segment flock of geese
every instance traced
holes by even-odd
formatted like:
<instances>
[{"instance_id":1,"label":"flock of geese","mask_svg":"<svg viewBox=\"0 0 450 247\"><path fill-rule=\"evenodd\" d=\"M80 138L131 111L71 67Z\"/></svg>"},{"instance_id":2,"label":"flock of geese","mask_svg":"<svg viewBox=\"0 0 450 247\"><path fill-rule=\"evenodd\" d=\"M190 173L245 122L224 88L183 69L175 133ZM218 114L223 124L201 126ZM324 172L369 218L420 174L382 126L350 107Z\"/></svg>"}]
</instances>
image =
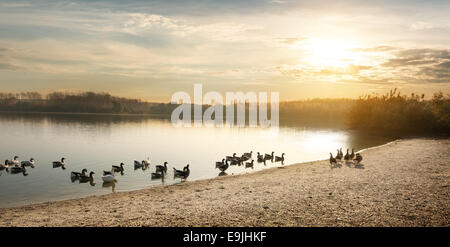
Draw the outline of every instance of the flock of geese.
<instances>
[{"instance_id":1,"label":"flock of geese","mask_svg":"<svg viewBox=\"0 0 450 247\"><path fill-rule=\"evenodd\" d=\"M20 162L17 155L11 160L5 160L4 164L0 164L0 171L5 169L13 173L22 173L26 176L27 167L35 168L35 160L36 159L32 158L28 161L24 161ZM124 168L125 164L121 162L119 166L113 165L110 171L104 170L101 178L105 183L109 183L114 182L116 177L116 173L120 172L123 176ZM76 180L83 182L93 181L95 172L93 171L89 172L89 175L87 169L82 169L82 172L75 171L71 171L70 176L72 182ZM168 162L164 162L164 165L155 165L155 172L151 173L151 179L157 179L164 178L167 172L167 168ZM174 178L186 179L190 174L189 163L182 170L178 170L175 168L173 168L174 172ZM150 166L150 161L148 159L141 162L134 160L134 166L135 170L141 168L145 170ZM65 171L66 161L64 157L59 161L53 161L52 164L53 168L57 168L61 167Z\"/></svg>"},{"instance_id":2,"label":"flock of geese","mask_svg":"<svg viewBox=\"0 0 450 247\"><path fill-rule=\"evenodd\" d=\"M234 152L232 156L227 156L220 161L221 162L216 162L216 168L220 170L221 172L225 172L231 165L245 166L245 168L253 168L254 166L254 162L253 158L250 162L245 162L252 158L253 151L250 151L250 152L242 154L241 156L236 156L236 152L235 154ZM269 160L273 163L274 162L280 162L283 164L285 157L284 159L285 152L284 154L283 152L281 156L275 156L273 151L271 154L267 154L263 155L258 152L257 153L257 162L266 164L266 161Z\"/></svg>"},{"instance_id":3,"label":"flock of geese","mask_svg":"<svg viewBox=\"0 0 450 247\"><path fill-rule=\"evenodd\" d=\"M355 154L353 147L351 153L349 153L349 149L348 148L345 155L343 155L342 148L339 149L337 149L337 153L335 157L333 157L333 155L330 151L330 159L329 159L331 167L335 167L344 159L345 162L348 163L352 161L355 166L356 167L360 166L360 164L363 159L362 155L359 153L357 153Z\"/></svg>"}]
</instances>

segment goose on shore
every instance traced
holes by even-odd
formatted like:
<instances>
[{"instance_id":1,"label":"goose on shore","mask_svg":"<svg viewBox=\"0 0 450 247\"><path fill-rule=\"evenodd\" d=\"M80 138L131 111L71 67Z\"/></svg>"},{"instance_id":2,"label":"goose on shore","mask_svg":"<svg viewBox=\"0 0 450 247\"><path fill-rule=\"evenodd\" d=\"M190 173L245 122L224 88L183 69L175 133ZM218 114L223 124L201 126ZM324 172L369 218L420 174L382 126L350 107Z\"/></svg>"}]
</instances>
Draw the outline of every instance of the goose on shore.
<instances>
[{"instance_id":1,"label":"goose on shore","mask_svg":"<svg viewBox=\"0 0 450 247\"><path fill-rule=\"evenodd\" d=\"M337 165L337 162L336 158L333 157L332 153L330 153L330 160L329 158L330 162L330 165L333 166Z\"/></svg>"},{"instance_id":2,"label":"goose on shore","mask_svg":"<svg viewBox=\"0 0 450 247\"><path fill-rule=\"evenodd\" d=\"M355 158L354 157L353 161L356 161L355 165L359 165L359 164L363 159L362 155L358 153L356 153Z\"/></svg>"},{"instance_id":3,"label":"goose on shore","mask_svg":"<svg viewBox=\"0 0 450 247\"><path fill-rule=\"evenodd\" d=\"M184 170L177 170L176 168L172 168L174 169L174 176L176 177L180 177L186 179L190 174L189 164L188 164L182 169Z\"/></svg>"},{"instance_id":4,"label":"goose on shore","mask_svg":"<svg viewBox=\"0 0 450 247\"><path fill-rule=\"evenodd\" d=\"M123 172L124 170L123 165L124 167L124 163L120 163L120 164L119 166L113 165L112 166L112 170L113 168L114 172Z\"/></svg>"},{"instance_id":5,"label":"goose on shore","mask_svg":"<svg viewBox=\"0 0 450 247\"><path fill-rule=\"evenodd\" d=\"M279 161L283 162L284 161L284 157L285 153L284 154L283 152L281 157L279 156L275 156L275 162L279 162Z\"/></svg>"},{"instance_id":6,"label":"goose on shore","mask_svg":"<svg viewBox=\"0 0 450 247\"><path fill-rule=\"evenodd\" d=\"M157 165L156 168L156 172L162 172L166 173L167 171L167 166L168 162L164 162L164 164L162 165Z\"/></svg>"},{"instance_id":7,"label":"goose on shore","mask_svg":"<svg viewBox=\"0 0 450 247\"><path fill-rule=\"evenodd\" d=\"M254 160L250 161L252 162L246 162L245 164L245 168L251 168L249 167L253 168L254 164Z\"/></svg>"},{"instance_id":8,"label":"goose on shore","mask_svg":"<svg viewBox=\"0 0 450 247\"><path fill-rule=\"evenodd\" d=\"M81 183L82 182L93 181L93 175L96 173L92 171L88 174L90 175L82 174L79 178Z\"/></svg>"},{"instance_id":9,"label":"goose on shore","mask_svg":"<svg viewBox=\"0 0 450 247\"><path fill-rule=\"evenodd\" d=\"M350 155L350 160L353 160L355 157L354 148L352 148L352 151Z\"/></svg>"},{"instance_id":10,"label":"goose on shore","mask_svg":"<svg viewBox=\"0 0 450 247\"><path fill-rule=\"evenodd\" d=\"M87 169L82 169L82 172L78 172L72 171L71 174L71 178L73 179L77 179L86 174L84 173L87 173Z\"/></svg>"},{"instance_id":11,"label":"goose on shore","mask_svg":"<svg viewBox=\"0 0 450 247\"><path fill-rule=\"evenodd\" d=\"M52 163L54 168L56 167L65 166L65 158L61 158L61 161L53 161Z\"/></svg>"},{"instance_id":12,"label":"goose on shore","mask_svg":"<svg viewBox=\"0 0 450 247\"><path fill-rule=\"evenodd\" d=\"M347 151L344 157L345 162L346 161L349 161L350 159L349 149L347 149Z\"/></svg>"},{"instance_id":13,"label":"goose on shore","mask_svg":"<svg viewBox=\"0 0 450 247\"><path fill-rule=\"evenodd\" d=\"M335 157L336 161L341 161L342 157L341 153L339 149L337 149L337 153Z\"/></svg>"},{"instance_id":14,"label":"goose on shore","mask_svg":"<svg viewBox=\"0 0 450 247\"><path fill-rule=\"evenodd\" d=\"M261 160L265 157L261 154L259 153L261 152L257 152L257 159L261 159Z\"/></svg>"},{"instance_id":15,"label":"goose on shore","mask_svg":"<svg viewBox=\"0 0 450 247\"><path fill-rule=\"evenodd\" d=\"M22 161L21 164L25 166L29 166L34 167L35 162L34 158L32 158L28 161Z\"/></svg>"}]
</instances>

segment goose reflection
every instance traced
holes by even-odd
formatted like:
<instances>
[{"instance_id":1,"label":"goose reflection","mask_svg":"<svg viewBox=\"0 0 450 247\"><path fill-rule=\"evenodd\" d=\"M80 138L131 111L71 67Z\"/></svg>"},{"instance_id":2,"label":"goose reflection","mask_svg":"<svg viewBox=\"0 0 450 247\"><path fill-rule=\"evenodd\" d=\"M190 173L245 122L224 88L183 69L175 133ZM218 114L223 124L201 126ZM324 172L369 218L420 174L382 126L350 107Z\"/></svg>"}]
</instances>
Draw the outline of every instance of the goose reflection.
<instances>
[{"instance_id":1,"label":"goose reflection","mask_svg":"<svg viewBox=\"0 0 450 247\"><path fill-rule=\"evenodd\" d=\"M222 172L221 172L217 175L220 176L227 176L228 174L224 171Z\"/></svg>"},{"instance_id":2,"label":"goose reflection","mask_svg":"<svg viewBox=\"0 0 450 247\"><path fill-rule=\"evenodd\" d=\"M113 194L115 191L115 185L117 181L117 180L114 179L112 182L103 182L102 187L105 188L111 187Z\"/></svg>"}]
</instances>

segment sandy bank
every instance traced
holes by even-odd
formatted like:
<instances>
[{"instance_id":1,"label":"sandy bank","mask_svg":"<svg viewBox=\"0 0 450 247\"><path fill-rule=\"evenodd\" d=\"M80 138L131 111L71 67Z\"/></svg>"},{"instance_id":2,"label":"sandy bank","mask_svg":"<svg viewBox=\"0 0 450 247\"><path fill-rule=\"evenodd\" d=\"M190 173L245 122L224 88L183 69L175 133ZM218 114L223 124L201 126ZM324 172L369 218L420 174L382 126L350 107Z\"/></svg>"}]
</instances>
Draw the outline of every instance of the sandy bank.
<instances>
[{"instance_id":1,"label":"sandy bank","mask_svg":"<svg viewBox=\"0 0 450 247\"><path fill-rule=\"evenodd\" d=\"M244 175L230 176L121 193L11 208L0 209L0 226L206 226L450 226L450 140L411 139L396 141L384 146L363 151L363 168L356 168L344 164L339 168L331 169L327 160L275 168Z\"/></svg>"}]
</instances>

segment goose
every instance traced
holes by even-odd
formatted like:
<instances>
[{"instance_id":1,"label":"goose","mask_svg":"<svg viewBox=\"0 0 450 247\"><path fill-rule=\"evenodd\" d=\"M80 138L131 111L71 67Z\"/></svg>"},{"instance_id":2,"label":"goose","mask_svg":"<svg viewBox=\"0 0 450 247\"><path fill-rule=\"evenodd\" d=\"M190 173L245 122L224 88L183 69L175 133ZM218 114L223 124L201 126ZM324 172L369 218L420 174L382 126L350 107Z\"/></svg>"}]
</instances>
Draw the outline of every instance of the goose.
<instances>
[{"instance_id":1,"label":"goose","mask_svg":"<svg viewBox=\"0 0 450 247\"><path fill-rule=\"evenodd\" d=\"M274 153L273 150L271 154L265 154L264 159L267 160L273 160L274 156Z\"/></svg>"},{"instance_id":2,"label":"goose","mask_svg":"<svg viewBox=\"0 0 450 247\"><path fill-rule=\"evenodd\" d=\"M6 159L4 164L0 164L0 170L7 169L9 168L8 159L7 161Z\"/></svg>"},{"instance_id":3,"label":"goose","mask_svg":"<svg viewBox=\"0 0 450 247\"><path fill-rule=\"evenodd\" d=\"M148 166L150 165L150 161L148 156L147 160L143 160L142 162L143 166L147 167Z\"/></svg>"},{"instance_id":4,"label":"goose","mask_svg":"<svg viewBox=\"0 0 450 247\"><path fill-rule=\"evenodd\" d=\"M53 161L52 163L54 168L57 167L64 166L65 164L65 158L61 158L61 161Z\"/></svg>"},{"instance_id":5,"label":"goose","mask_svg":"<svg viewBox=\"0 0 450 247\"><path fill-rule=\"evenodd\" d=\"M216 164L216 168L217 168L221 171L223 172L229 168L229 165L227 161L224 161L225 159L221 162L223 163L218 162L216 162L220 164Z\"/></svg>"},{"instance_id":6,"label":"goose","mask_svg":"<svg viewBox=\"0 0 450 247\"><path fill-rule=\"evenodd\" d=\"M83 173L79 178L81 183L82 182L93 181L93 174L95 174L95 172L91 171L89 174L89 176Z\"/></svg>"},{"instance_id":7,"label":"goose","mask_svg":"<svg viewBox=\"0 0 450 247\"><path fill-rule=\"evenodd\" d=\"M19 165L19 161L16 159L20 158L18 156L14 156L14 159L12 160L6 160L5 163L6 164L9 166L13 166L13 165L17 166Z\"/></svg>"},{"instance_id":8,"label":"goose","mask_svg":"<svg viewBox=\"0 0 450 247\"><path fill-rule=\"evenodd\" d=\"M135 159L134 164L135 169L144 167L144 160L142 163L136 160Z\"/></svg>"},{"instance_id":9,"label":"goose","mask_svg":"<svg viewBox=\"0 0 450 247\"><path fill-rule=\"evenodd\" d=\"M229 161L230 161L236 157L236 153L233 153L233 156L226 156L226 160Z\"/></svg>"},{"instance_id":10,"label":"goose","mask_svg":"<svg viewBox=\"0 0 450 247\"><path fill-rule=\"evenodd\" d=\"M337 161L341 161L342 157L339 149L337 149L337 153L335 157L335 158Z\"/></svg>"},{"instance_id":11,"label":"goose","mask_svg":"<svg viewBox=\"0 0 450 247\"><path fill-rule=\"evenodd\" d=\"M243 156L245 156L249 158L253 157L252 156L252 151L248 152L250 153L244 153Z\"/></svg>"},{"instance_id":12,"label":"goose","mask_svg":"<svg viewBox=\"0 0 450 247\"><path fill-rule=\"evenodd\" d=\"M249 168L249 167L253 168L254 164L254 160L250 161L252 162L246 162L245 164L245 168Z\"/></svg>"},{"instance_id":13,"label":"goose","mask_svg":"<svg viewBox=\"0 0 450 247\"><path fill-rule=\"evenodd\" d=\"M284 161L284 157L285 153L284 154L283 152L281 157L279 156L275 156L275 162L281 161L282 163Z\"/></svg>"},{"instance_id":14,"label":"goose","mask_svg":"<svg viewBox=\"0 0 450 247\"><path fill-rule=\"evenodd\" d=\"M222 161L220 162L216 162L216 168L217 168L225 164L226 159L222 159Z\"/></svg>"},{"instance_id":15,"label":"goose","mask_svg":"<svg viewBox=\"0 0 450 247\"><path fill-rule=\"evenodd\" d=\"M31 158L30 161L22 161L21 164L25 166L29 166L34 167L35 162L34 158Z\"/></svg>"},{"instance_id":16,"label":"goose","mask_svg":"<svg viewBox=\"0 0 450 247\"><path fill-rule=\"evenodd\" d=\"M251 157L250 156L242 155L239 159L242 161L246 161L250 159Z\"/></svg>"},{"instance_id":17,"label":"goose","mask_svg":"<svg viewBox=\"0 0 450 247\"><path fill-rule=\"evenodd\" d=\"M26 167L23 165L19 166L15 166L11 167L11 173L17 173L26 172Z\"/></svg>"},{"instance_id":18,"label":"goose","mask_svg":"<svg viewBox=\"0 0 450 247\"><path fill-rule=\"evenodd\" d=\"M164 165L157 165L156 168L156 172L162 172L166 173L167 171L167 166L168 162L164 162Z\"/></svg>"},{"instance_id":19,"label":"goose","mask_svg":"<svg viewBox=\"0 0 450 247\"><path fill-rule=\"evenodd\" d=\"M355 157L354 149L352 147L352 151L349 158L351 159L349 160L353 160Z\"/></svg>"},{"instance_id":20,"label":"goose","mask_svg":"<svg viewBox=\"0 0 450 247\"><path fill-rule=\"evenodd\" d=\"M114 172L123 172L124 170L123 165L124 167L124 163L120 163L120 166L118 166L112 165L112 170L113 168Z\"/></svg>"},{"instance_id":21,"label":"goose","mask_svg":"<svg viewBox=\"0 0 450 247\"><path fill-rule=\"evenodd\" d=\"M177 170L176 168L172 168L174 169L174 176L177 177L181 177L185 179L189 176L190 172L189 168L189 164L188 164L183 168L182 172L181 170Z\"/></svg>"},{"instance_id":22,"label":"goose","mask_svg":"<svg viewBox=\"0 0 450 247\"><path fill-rule=\"evenodd\" d=\"M162 172L156 172L151 174L151 178L153 179L157 179L165 177L164 176L164 172L160 171Z\"/></svg>"},{"instance_id":23,"label":"goose","mask_svg":"<svg viewBox=\"0 0 450 247\"><path fill-rule=\"evenodd\" d=\"M74 179L80 178L81 176L85 175L86 172L87 174L87 169L83 169L81 173L79 172L72 171L71 174L71 178Z\"/></svg>"},{"instance_id":24,"label":"goose","mask_svg":"<svg viewBox=\"0 0 450 247\"><path fill-rule=\"evenodd\" d=\"M350 159L349 149L347 149L347 151L344 157L345 162L346 161L349 161Z\"/></svg>"},{"instance_id":25,"label":"goose","mask_svg":"<svg viewBox=\"0 0 450 247\"><path fill-rule=\"evenodd\" d=\"M358 152L353 160L354 161L356 161L356 164L354 165L359 165L359 164L363 159L363 158Z\"/></svg>"},{"instance_id":26,"label":"goose","mask_svg":"<svg viewBox=\"0 0 450 247\"><path fill-rule=\"evenodd\" d=\"M263 155L258 152L257 153L257 157L258 161L260 158L261 160L265 157Z\"/></svg>"},{"instance_id":27,"label":"goose","mask_svg":"<svg viewBox=\"0 0 450 247\"><path fill-rule=\"evenodd\" d=\"M337 161L335 157L334 159L332 153L330 153L330 157L329 161L330 159L330 164L331 166L335 166L337 163Z\"/></svg>"},{"instance_id":28,"label":"goose","mask_svg":"<svg viewBox=\"0 0 450 247\"><path fill-rule=\"evenodd\" d=\"M113 170L110 172L104 171L104 173L102 177L102 180L107 183L112 182L114 181L115 177L114 171Z\"/></svg>"},{"instance_id":29,"label":"goose","mask_svg":"<svg viewBox=\"0 0 450 247\"><path fill-rule=\"evenodd\" d=\"M344 156L342 150L342 148L339 149L339 154L341 158Z\"/></svg>"}]
</instances>

